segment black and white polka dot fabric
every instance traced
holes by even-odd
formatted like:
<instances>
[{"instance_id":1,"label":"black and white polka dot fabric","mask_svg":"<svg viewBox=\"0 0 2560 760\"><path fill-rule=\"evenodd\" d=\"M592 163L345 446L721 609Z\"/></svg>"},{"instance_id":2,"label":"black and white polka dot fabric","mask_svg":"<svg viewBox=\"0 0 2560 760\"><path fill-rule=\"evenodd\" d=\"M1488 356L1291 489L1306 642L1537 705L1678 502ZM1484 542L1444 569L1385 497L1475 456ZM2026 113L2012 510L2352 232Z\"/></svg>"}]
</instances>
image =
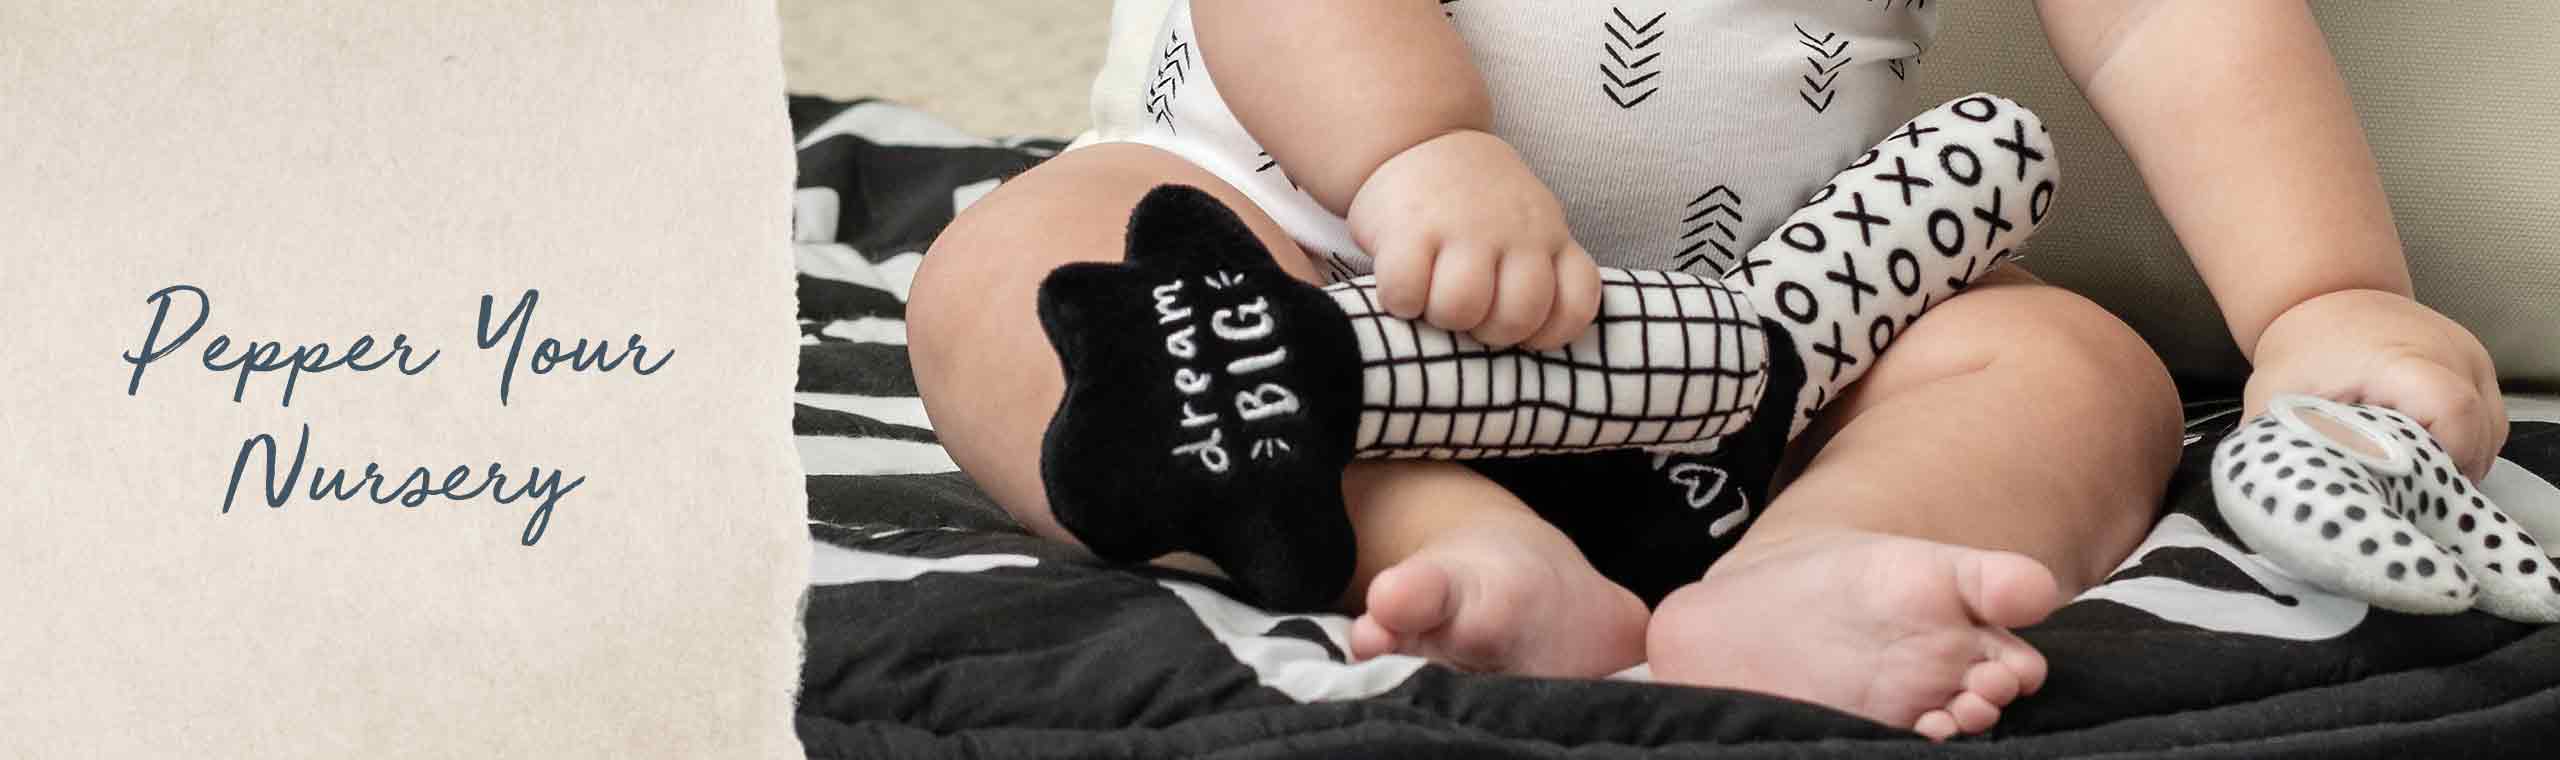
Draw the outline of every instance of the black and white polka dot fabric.
<instances>
[{"instance_id":1,"label":"black and white polka dot fabric","mask_svg":"<svg viewBox=\"0 0 2560 760\"><path fill-rule=\"evenodd\" d=\"M2271 562L2307 581L2397 612L2443 614L2477 609L2511 620L2540 623L2560 622L2560 574L2546 548L2456 469L2442 446L2413 419L2389 409L2289 394L2270 401L2269 411L2237 428L2215 452L2211 479L2221 514L2243 540ZM2367 440L2338 442L2305 420L2306 414L2327 417Z\"/></svg>"}]
</instances>

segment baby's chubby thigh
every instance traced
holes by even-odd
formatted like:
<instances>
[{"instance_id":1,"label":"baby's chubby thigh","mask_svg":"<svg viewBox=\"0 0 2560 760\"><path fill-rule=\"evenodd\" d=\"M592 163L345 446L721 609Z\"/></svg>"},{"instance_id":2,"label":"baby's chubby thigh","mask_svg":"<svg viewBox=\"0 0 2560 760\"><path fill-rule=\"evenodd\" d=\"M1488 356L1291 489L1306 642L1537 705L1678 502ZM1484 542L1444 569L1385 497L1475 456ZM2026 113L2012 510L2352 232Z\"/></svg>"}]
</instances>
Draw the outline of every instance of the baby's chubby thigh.
<instances>
[{"instance_id":1,"label":"baby's chubby thigh","mask_svg":"<svg viewBox=\"0 0 2560 760\"><path fill-rule=\"evenodd\" d=\"M2176 426L2181 422L2165 365L2131 327L2103 307L2077 293L2052 285L2014 264L1982 277L1978 282L1927 313L1876 360L1876 366L1812 426L1809 440L1819 447L1821 435L1836 431L1869 409L1918 386L1953 377L1988 372L2009 377L2038 394L2087 399L2093 404L2124 407L2128 411L2167 412L2154 420ZM1985 397L1982 408L2040 408L2038 399Z\"/></svg>"},{"instance_id":2,"label":"baby's chubby thigh","mask_svg":"<svg viewBox=\"0 0 2560 760\"><path fill-rule=\"evenodd\" d=\"M1895 532L1977 547L2021 551L2046 563L2068 591L2092 585L2113 569L2147 529L2180 451L2184 417L2175 386L2161 360L2128 325L2096 303L2010 265L1930 311L1876 360L1875 367L1814 421L1790 453L1785 477L1840 477L1892 484L1903 496L1872 509L1905 511L1899 517L1879 516ZM1788 500L1782 491L1768 522L1790 522L1777 512Z\"/></svg>"}]
</instances>

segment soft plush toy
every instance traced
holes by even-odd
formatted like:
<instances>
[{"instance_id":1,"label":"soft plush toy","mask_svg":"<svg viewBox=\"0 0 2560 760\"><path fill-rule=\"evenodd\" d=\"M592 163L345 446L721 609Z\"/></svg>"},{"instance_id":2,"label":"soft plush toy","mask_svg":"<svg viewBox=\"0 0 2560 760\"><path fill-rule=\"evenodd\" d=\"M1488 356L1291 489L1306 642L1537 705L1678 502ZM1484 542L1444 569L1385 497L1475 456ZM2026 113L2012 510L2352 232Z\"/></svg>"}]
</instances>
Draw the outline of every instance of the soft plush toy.
<instances>
[{"instance_id":1,"label":"soft plush toy","mask_svg":"<svg viewBox=\"0 0 2560 760\"><path fill-rule=\"evenodd\" d=\"M2212 478L2218 509L2241 539L2270 562L2308 582L2396 611L2437 615L2477 609L2515 621L2560 623L2560 572L2546 548L2456 469L2443 447L2412 418L2384 407L2344 404L2310 396L2288 395L2272 399L2266 412L2234 429L2214 453Z\"/></svg>"},{"instance_id":2,"label":"soft plush toy","mask_svg":"<svg viewBox=\"0 0 2560 760\"><path fill-rule=\"evenodd\" d=\"M1603 306L1591 331L1559 351L1494 350L1463 336L1393 317L1379 307L1369 275L1320 288L1289 278L1234 213L1195 188L1159 187L1132 212L1125 262L1061 266L1040 287L1039 315L1065 370L1066 391L1044 439L1042 473L1054 516L1100 557L1135 562L1182 550L1208 557L1266 606L1319 608L1337 601L1353 569L1353 538L1340 489L1340 473L1353 457L1518 458L1617 449L1712 453L1726 469L1767 475L1784 446L1924 312L2004 262L2047 216L2059 173L2041 119L2007 99L1976 94L1926 111L1854 161L1719 279L1678 272L1603 270Z\"/></svg>"}]
</instances>

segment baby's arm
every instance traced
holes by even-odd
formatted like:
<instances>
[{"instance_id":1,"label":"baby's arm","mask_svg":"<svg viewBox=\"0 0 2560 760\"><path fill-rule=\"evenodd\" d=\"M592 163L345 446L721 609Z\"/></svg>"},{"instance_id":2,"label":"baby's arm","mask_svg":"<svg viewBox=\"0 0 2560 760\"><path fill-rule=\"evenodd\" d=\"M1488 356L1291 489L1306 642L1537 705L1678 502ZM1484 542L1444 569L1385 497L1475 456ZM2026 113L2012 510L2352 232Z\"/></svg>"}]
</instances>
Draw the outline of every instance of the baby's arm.
<instances>
[{"instance_id":1,"label":"baby's arm","mask_svg":"<svg viewBox=\"0 0 2560 760\"><path fill-rule=\"evenodd\" d=\"M1236 116L1291 178L1323 207L1345 216L1355 240L1375 258L1382 303L1394 314L1469 334L1487 344L1553 348L1581 335L1599 306L1597 270L1566 229L1561 205L1508 144L1490 134L1491 105L1463 42L1433 0L1203 0L1192 7L1203 54Z\"/></svg>"},{"instance_id":2,"label":"baby's arm","mask_svg":"<svg viewBox=\"0 0 2560 760\"><path fill-rule=\"evenodd\" d=\"M2298 392L2394 407L2421 419L2474 478L2482 474L2505 436L2506 423L2489 358L2475 336L2412 299L2411 278L2374 161L2342 79L2308 8L2301 2L2176 2L2172 0L2040 0L2038 6L2056 56L2125 147L2213 293L2238 345L2256 366L2247 391L2252 411L2277 392Z\"/></svg>"}]
</instances>

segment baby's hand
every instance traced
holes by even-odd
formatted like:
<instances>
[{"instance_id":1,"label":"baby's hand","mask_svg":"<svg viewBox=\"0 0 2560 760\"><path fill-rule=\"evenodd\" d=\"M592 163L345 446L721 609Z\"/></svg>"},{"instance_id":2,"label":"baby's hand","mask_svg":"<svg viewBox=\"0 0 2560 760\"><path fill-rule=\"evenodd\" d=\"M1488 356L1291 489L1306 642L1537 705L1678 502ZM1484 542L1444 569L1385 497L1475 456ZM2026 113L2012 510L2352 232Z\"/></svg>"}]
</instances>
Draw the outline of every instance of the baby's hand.
<instances>
[{"instance_id":1,"label":"baby's hand","mask_svg":"<svg viewBox=\"0 0 2560 760\"><path fill-rule=\"evenodd\" d=\"M1374 258L1381 303L1391 313L1406 319L1417 318L1499 348L1520 344L1536 349L1555 349L1581 336L1599 308L1600 282L1594 263L1568 232L1560 203L1505 141L1480 131L1458 131L1413 146L1378 167L1356 193L1346 216L1356 241Z\"/></svg>"},{"instance_id":2,"label":"baby's hand","mask_svg":"<svg viewBox=\"0 0 2560 760\"><path fill-rule=\"evenodd\" d=\"M2390 407L2417 419L2442 443L2466 477L2482 478L2507 437L2508 423L2491 359L2476 337L2456 322L2403 296L2382 291L2349 290L2316 297L2285 312L2261 334L2255 356L2256 367L2246 389L2248 414L2257 414L2273 394L2292 392Z\"/></svg>"}]
</instances>

